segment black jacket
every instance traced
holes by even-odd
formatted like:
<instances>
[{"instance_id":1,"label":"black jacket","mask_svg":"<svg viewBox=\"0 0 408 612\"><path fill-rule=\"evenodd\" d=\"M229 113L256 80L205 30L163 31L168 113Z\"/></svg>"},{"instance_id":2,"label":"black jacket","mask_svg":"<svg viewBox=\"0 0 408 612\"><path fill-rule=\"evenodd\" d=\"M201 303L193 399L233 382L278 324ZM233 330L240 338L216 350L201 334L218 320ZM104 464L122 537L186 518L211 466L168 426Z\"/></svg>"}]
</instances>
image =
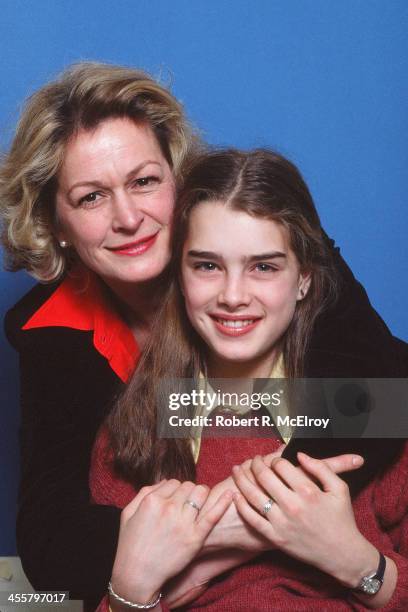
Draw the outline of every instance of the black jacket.
<instances>
[{"instance_id":1,"label":"black jacket","mask_svg":"<svg viewBox=\"0 0 408 612\"><path fill-rule=\"evenodd\" d=\"M42 328L22 331L21 327L55 290L56 285L36 285L6 316L5 326L9 341L19 352L20 361L22 422L20 431L21 471L17 523L17 548L28 578L37 590L69 590L71 598L87 600L92 610L105 592L112 568L119 530L120 510L116 508L90 505L88 477L92 447L97 430L122 384L105 359L94 348L92 331L81 331L60 327Z\"/></svg>"},{"instance_id":2,"label":"black jacket","mask_svg":"<svg viewBox=\"0 0 408 612\"><path fill-rule=\"evenodd\" d=\"M92 333L59 327L21 330L22 326L55 289L56 285L37 286L33 289L7 314L5 325L8 339L20 354L22 423L21 430L21 480L17 526L17 544L25 572L37 590L69 590L72 598L84 599L91 610L105 594L112 568L119 530L120 510L112 507L94 506L89 503L88 476L92 446L97 431L122 383L93 345ZM310 377L396 377L408 375L408 346L393 338L384 323L372 308L364 291L336 250L336 260L342 279L341 295L337 304L319 318L307 357L306 375ZM336 454L332 444L329 454ZM349 450L339 446L339 452Z\"/></svg>"}]
</instances>

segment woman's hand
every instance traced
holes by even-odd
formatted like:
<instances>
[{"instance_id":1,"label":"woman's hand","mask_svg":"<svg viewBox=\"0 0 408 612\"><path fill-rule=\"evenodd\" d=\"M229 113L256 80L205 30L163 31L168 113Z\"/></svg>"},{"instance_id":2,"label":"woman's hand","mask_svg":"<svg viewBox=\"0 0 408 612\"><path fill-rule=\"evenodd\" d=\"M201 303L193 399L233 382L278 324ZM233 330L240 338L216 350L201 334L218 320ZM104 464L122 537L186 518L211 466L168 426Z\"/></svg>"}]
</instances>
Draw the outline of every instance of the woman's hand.
<instances>
[{"instance_id":1,"label":"woman's hand","mask_svg":"<svg viewBox=\"0 0 408 612\"><path fill-rule=\"evenodd\" d=\"M252 479L248 477L240 466L233 468L234 481L242 494L234 494L236 506L243 519L262 536L269 540L271 547L277 547L295 558L310 564L331 575L349 587L356 587L362 577L378 567L378 551L363 536L358 529L355 520L347 484L341 479L321 460L313 459L300 452L298 456L302 470L298 469L285 459L274 459L269 469L260 456L254 458L251 465ZM269 499L271 503L265 506Z\"/></svg>"},{"instance_id":2,"label":"woman's hand","mask_svg":"<svg viewBox=\"0 0 408 612\"><path fill-rule=\"evenodd\" d=\"M235 505L231 505L210 533L203 547L203 553L207 553L232 548L251 553L258 554L273 547L270 540L254 529L252 525L243 520ZM341 473L359 468L363 463L363 458L358 455L346 454L324 459L323 463L335 473ZM214 486L207 499L204 509L214 503L215 499L226 489L236 492L240 492L233 478L230 477ZM286 445L282 444L275 452L264 456L262 460L266 467L270 467L281 455ZM255 483L255 477L251 469L252 458L241 464L241 469L248 479ZM292 466L295 473L304 474L302 466L296 467Z\"/></svg>"},{"instance_id":3,"label":"woman's hand","mask_svg":"<svg viewBox=\"0 0 408 612\"><path fill-rule=\"evenodd\" d=\"M122 512L118 546L111 580L114 591L126 599L139 603L146 603L154 600L166 581L183 570L199 552L207 536L231 503L232 495L231 491L224 491L210 507L200 511L206 501L209 492L207 487L189 482L181 483L175 479L142 488L134 499Z\"/></svg>"},{"instance_id":4,"label":"woman's hand","mask_svg":"<svg viewBox=\"0 0 408 612\"><path fill-rule=\"evenodd\" d=\"M242 518L235 504L231 504L218 523L210 533L200 554L186 569L167 584L166 601L172 608L189 603L202 593L207 582L220 574L246 562L261 552L274 547L270 540L262 535ZM357 455L348 454L329 458L322 461L334 472L344 472L356 469L363 464L363 458ZM203 509L219 496L226 488L239 492L232 476L214 486L208 497ZM262 460L266 467L270 467L281 454L286 445L282 445L277 451L263 457ZM251 469L252 458L241 464L242 471L251 482L256 483L256 479ZM294 469L304 474L302 467L298 467Z\"/></svg>"},{"instance_id":5,"label":"woman's hand","mask_svg":"<svg viewBox=\"0 0 408 612\"><path fill-rule=\"evenodd\" d=\"M235 549L256 554L271 548L270 542L253 529L250 525L243 521L234 504L231 504L218 523L210 533L203 547L203 554L212 553L229 549ZM240 492L231 475L230 477L216 484L211 490L203 509L210 507L223 491L228 490L235 492ZM267 466L275 459L281 456L285 446L283 443L275 452L263 457L263 460ZM251 469L252 457L243 463L241 467L247 478L251 479L255 482Z\"/></svg>"},{"instance_id":6,"label":"woman's hand","mask_svg":"<svg viewBox=\"0 0 408 612\"><path fill-rule=\"evenodd\" d=\"M202 556L193 560L186 569L167 583L166 582L165 597L166 603L171 609L186 605L201 595L207 588L210 580L252 559L256 555L244 551L233 549L226 549L223 551L219 551Z\"/></svg>"}]
</instances>

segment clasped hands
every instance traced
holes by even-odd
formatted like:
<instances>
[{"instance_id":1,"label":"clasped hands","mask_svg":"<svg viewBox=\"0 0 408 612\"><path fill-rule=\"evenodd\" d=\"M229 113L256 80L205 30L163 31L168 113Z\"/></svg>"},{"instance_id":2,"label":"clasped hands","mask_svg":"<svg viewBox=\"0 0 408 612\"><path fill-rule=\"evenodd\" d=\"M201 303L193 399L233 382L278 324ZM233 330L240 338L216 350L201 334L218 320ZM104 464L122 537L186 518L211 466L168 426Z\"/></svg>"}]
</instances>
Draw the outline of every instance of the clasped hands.
<instances>
[{"instance_id":1,"label":"clasped hands","mask_svg":"<svg viewBox=\"0 0 408 612\"><path fill-rule=\"evenodd\" d=\"M361 467L362 459L352 455L345 455L324 460L312 460L303 455L299 456L300 466L296 467L280 457L284 446L269 455L248 460L234 469L232 475L212 488L174 480L164 481L149 487L144 487L123 511L117 552L111 581L124 598L142 603L151 601L167 582L166 601L172 607L180 606L197 597L210 579L268 549L280 548L292 556L301 559L327 571L327 565L330 561L323 545L314 554L317 558L310 559L310 550L316 551L316 534L328 520L321 518L336 511L341 517L340 526L347 517L348 538L353 528L358 535L347 486L336 474ZM323 502L317 495L327 492L328 487L334 487L342 500L339 504ZM262 514L262 508L270 497L275 502L267 516ZM323 537L337 540L342 537L341 533L334 535L328 527ZM272 526L272 515L278 522L279 528ZM323 490L316 484L315 480L321 483ZM301 545L294 543L301 537Z\"/></svg>"}]
</instances>

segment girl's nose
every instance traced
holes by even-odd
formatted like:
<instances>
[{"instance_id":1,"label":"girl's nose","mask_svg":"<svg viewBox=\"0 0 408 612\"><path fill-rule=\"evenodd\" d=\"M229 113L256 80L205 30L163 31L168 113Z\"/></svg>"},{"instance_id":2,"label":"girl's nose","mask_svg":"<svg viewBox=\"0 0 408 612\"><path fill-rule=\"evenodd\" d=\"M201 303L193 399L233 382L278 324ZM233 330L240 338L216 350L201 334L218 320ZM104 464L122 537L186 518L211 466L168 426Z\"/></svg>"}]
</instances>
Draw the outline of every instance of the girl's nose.
<instances>
[{"instance_id":1,"label":"girl's nose","mask_svg":"<svg viewBox=\"0 0 408 612\"><path fill-rule=\"evenodd\" d=\"M240 306L247 306L250 302L251 299L246 287L246 284L240 276L233 277L227 275L222 288L219 294L218 299L219 304L225 306L231 310L238 308Z\"/></svg>"}]
</instances>

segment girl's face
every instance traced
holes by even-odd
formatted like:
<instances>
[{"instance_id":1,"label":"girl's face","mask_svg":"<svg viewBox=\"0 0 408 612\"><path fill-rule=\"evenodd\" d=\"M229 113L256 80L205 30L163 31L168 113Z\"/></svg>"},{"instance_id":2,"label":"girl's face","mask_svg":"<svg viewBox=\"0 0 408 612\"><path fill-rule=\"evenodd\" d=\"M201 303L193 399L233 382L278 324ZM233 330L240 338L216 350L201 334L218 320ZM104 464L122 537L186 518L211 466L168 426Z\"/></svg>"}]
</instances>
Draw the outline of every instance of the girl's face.
<instances>
[{"instance_id":1,"label":"girl's face","mask_svg":"<svg viewBox=\"0 0 408 612\"><path fill-rule=\"evenodd\" d=\"M56 213L58 225L57 238L68 242L85 264L103 278L106 282L118 285L148 281L157 277L168 263L170 252L169 246L170 226L174 203L174 182L171 170L150 127L136 124L128 118L112 118L104 121L93 130L80 132L67 144L63 164L58 176L58 186L56 198Z\"/></svg>"},{"instance_id":2,"label":"girl's face","mask_svg":"<svg viewBox=\"0 0 408 612\"><path fill-rule=\"evenodd\" d=\"M310 276L301 273L296 257L290 247L286 229L274 221L251 216L244 212L233 210L221 202L208 201L195 206L190 216L188 236L183 249L181 275L187 313L192 325L208 346L217 362L241 363L259 361L270 368L273 363L278 342L287 329L293 317L297 301L305 296L310 284Z\"/></svg>"}]
</instances>

